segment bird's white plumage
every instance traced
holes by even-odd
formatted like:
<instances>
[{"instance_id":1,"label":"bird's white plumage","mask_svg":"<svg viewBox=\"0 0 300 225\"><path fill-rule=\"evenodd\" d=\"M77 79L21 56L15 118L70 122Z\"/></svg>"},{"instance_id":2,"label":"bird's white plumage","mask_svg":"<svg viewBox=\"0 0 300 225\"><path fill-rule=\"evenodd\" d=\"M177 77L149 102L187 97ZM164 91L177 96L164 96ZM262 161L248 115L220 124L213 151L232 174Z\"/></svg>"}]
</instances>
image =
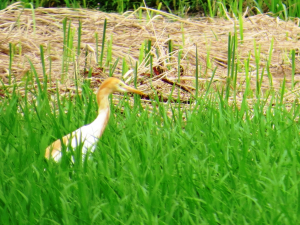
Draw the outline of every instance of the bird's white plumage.
<instances>
[{"instance_id":1,"label":"bird's white plumage","mask_svg":"<svg viewBox=\"0 0 300 225\"><path fill-rule=\"evenodd\" d=\"M69 146L70 146L74 149L79 146L82 146L82 159L84 160L86 153L89 151L93 152L95 150L98 140L101 136L105 128L109 115L109 108L106 108L99 113L97 117L92 123L79 128L71 133L70 137L67 142L65 144L67 148L66 151L70 151ZM52 155L53 159L58 162L61 158L62 157L62 153L61 151L57 151L54 155Z\"/></svg>"},{"instance_id":2,"label":"bird's white plumage","mask_svg":"<svg viewBox=\"0 0 300 225\"><path fill-rule=\"evenodd\" d=\"M129 86L124 83L118 79L113 77L110 77L103 81L98 90L96 95L98 106L98 115L96 119L90 124L82 127L69 134L66 135L60 139L58 139L48 146L45 151L45 158L48 159L52 158L56 161L60 160L62 156L62 151L66 146L66 151L70 150L69 148L74 149L79 147L82 152L83 159L85 158L88 151L94 151L98 140L101 136L106 126L107 122L109 118L109 103L108 96L115 92L130 92L135 93L140 95L144 95L143 92Z\"/></svg>"}]
</instances>

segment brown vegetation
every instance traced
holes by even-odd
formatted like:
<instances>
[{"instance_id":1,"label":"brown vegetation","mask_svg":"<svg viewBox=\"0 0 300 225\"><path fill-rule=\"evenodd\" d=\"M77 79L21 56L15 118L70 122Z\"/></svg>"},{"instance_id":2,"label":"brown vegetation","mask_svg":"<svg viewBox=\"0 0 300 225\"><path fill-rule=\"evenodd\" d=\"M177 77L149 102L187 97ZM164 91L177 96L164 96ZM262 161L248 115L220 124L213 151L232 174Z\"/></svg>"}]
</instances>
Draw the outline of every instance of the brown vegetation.
<instances>
[{"instance_id":1,"label":"brown vegetation","mask_svg":"<svg viewBox=\"0 0 300 225\"><path fill-rule=\"evenodd\" d=\"M236 101L241 101L245 86L245 78L244 61L250 56L251 89L256 90L256 68L254 52L254 38L260 49L260 56L259 68L260 74L268 59L271 40L274 38L273 54L270 67L270 71L273 77L273 87L270 87L269 79L264 68L262 88L262 93L270 89L278 91L285 76L287 87L286 100L296 99L300 84L295 84L295 89L291 92L291 58L290 53L291 49L296 49L296 70L295 81L300 81L300 67L298 57L300 44L299 39L300 28L292 21L284 21L264 15L243 18L244 41L240 41L239 32L239 24L236 18L219 19L205 18L190 18L184 19L165 13L157 11L148 11L148 13L154 12L152 19L146 19L147 13L144 14L143 19L139 19L137 13L128 12L122 15L110 13L105 13L94 10L57 8L39 8L34 10L34 18L31 9L24 9L17 3L0 12L0 80L9 87L9 42L13 47L13 60L11 72L13 82L18 84L20 91L24 88L27 72L31 70L29 62L30 59L42 81L43 76L40 52L40 45L44 46L46 73L49 79L49 90L56 88L57 80L60 89L65 92L74 89L76 76L81 83L84 79L91 79L92 87L96 88L102 79L108 76L109 66L99 67L96 61L96 48L95 33L98 33L99 51L100 53L104 19L107 19L106 41L112 40L112 64L119 56L120 60L113 76L122 77L122 58L134 69L135 63L139 59L140 47L145 40L152 40L153 70L154 76L150 77L150 65L143 61L138 67L138 86L148 94L144 99L151 98L155 90L162 99L166 99L172 94L176 100L179 92L182 101L187 102L195 92L196 44L198 51L200 70L199 81L200 93L205 91L213 70L217 67L215 76L213 81L212 90L220 89L226 82L227 70L228 32L234 33L235 27L238 34L239 42L237 51L239 64ZM81 52L77 59L76 52L71 52L68 61L68 70L62 67L63 43L63 27L62 22L65 17L70 22L74 38L73 46L77 46L77 31L80 19L82 23ZM181 70L178 74L178 51L182 47ZM168 54L168 40L172 40L174 48L170 57ZM87 78L85 69L93 68L92 78ZM123 78L128 83L132 81L133 73ZM105 50L104 63L106 58Z\"/></svg>"}]
</instances>

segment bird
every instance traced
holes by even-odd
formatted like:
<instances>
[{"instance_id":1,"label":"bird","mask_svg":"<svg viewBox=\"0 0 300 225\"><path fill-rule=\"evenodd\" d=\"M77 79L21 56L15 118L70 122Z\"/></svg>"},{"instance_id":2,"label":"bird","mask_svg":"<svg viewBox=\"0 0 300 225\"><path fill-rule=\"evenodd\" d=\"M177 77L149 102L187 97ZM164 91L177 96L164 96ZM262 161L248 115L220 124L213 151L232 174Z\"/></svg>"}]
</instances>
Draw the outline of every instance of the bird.
<instances>
[{"instance_id":1,"label":"bird","mask_svg":"<svg viewBox=\"0 0 300 225\"><path fill-rule=\"evenodd\" d=\"M83 160L88 151L94 152L97 143L99 139L102 135L108 122L110 114L109 95L116 92L130 92L135 93L140 95L144 95L143 91L138 90L127 85L123 82L117 78L111 77L103 81L98 90L96 95L98 106L98 115L95 120L91 123L83 126L76 130L64 136L60 139L58 139L48 146L45 151L45 158L49 160L51 157L54 161L58 162L61 160L63 151L62 153L63 146L66 146L66 151L70 151L69 147L72 147L74 149L79 146L83 147L82 148L82 158Z\"/></svg>"}]
</instances>

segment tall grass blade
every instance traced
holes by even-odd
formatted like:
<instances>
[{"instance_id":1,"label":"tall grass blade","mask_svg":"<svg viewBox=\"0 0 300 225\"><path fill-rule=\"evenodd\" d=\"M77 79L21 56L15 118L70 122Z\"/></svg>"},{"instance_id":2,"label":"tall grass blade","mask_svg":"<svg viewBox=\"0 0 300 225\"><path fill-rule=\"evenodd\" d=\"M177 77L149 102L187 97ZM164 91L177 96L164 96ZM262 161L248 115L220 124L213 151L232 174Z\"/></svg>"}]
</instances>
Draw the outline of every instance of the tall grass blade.
<instances>
[{"instance_id":1,"label":"tall grass blade","mask_svg":"<svg viewBox=\"0 0 300 225\"><path fill-rule=\"evenodd\" d=\"M129 69L129 68L126 62L126 60L127 59L123 58L122 63L122 77Z\"/></svg>"},{"instance_id":2,"label":"tall grass blade","mask_svg":"<svg viewBox=\"0 0 300 225\"><path fill-rule=\"evenodd\" d=\"M77 49L77 57L79 57L81 48L81 40L82 28L82 24L81 20L79 20L79 24L77 32L78 32L78 36ZM97 38L96 41L98 41Z\"/></svg>"},{"instance_id":3,"label":"tall grass blade","mask_svg":"<svg viewBox=\"0 0 300 225\"><path fill-rule=\"evenodd\" d=\"M259 77L259 72L260 64L259 66L260 60L260 51L261 47L260 44L258 48L257 49L255 38L254 40L254 47L255 55L256 71L256 96L258 97L260 94L260 89L261 85Z\"/></svg>"},{"instance_id":4,"label":"tall grass blade","mask_svg":"<svg viewBox=\"0 0 300 225\"><path fill-rule=\"evenodd\" d=\"M247 98L250 94L251 86L251 82L250 84L251 78L249 73L250 63L250 52L247 58L247 59L244 60L245 69L246 83L246 88L244 93L244 97Z\"/></svg>"},{"instance_id":5,"label":"tall grass blade","mask_svg":"<svg viewBox=\"0 0 300 225\"><path fill-rule=\"evenodd\" d=\"M67 62L68 51L67 44L68 42L67 37L68 39L67 32L67 18L64 18L63 21L63 50L62 65L62 69L61 82L65 81L64 80L65 74L65 69Z\"/></svg>"},{"instance_id":6,"label":"tall grass blade","mask_svg":"<svg viewBox=\"0 0 300 225\"><path fill-rule=\"evenodd\" d=\"M109 77L112 77L116 68L119 61L119 57L118 57L112 66L109 72Z\"/></svg>"},{"instance_id":7,"label":"tall grass blade","mask_svg":"<svg viewBox=\"0 0 300 225\"><path fill-rule=\"evenodd\" d=\"M107 66L111 63L112 59L112 46L113 40L113 36L111 33L110 39L107 43L107 51L106 66Z\"/></svg>"},{"instance_id":8,"label":"tall grass blade","mask_svg":"<svg viewBox=\"0 0 300 225\"><path fill-rule=\"evenodd\" d=\"M227 78L226 89L226 94L225 98L227 102L230 95L231 80L232 81L233 79L234 91L235 93L236 89L236 83L237 69L236 56L236 50L237 36L236 32L232 37L231 33L229 33L228 40L228 60L227 58L228 64Z\"/></svg>"},{"instance_id":9,"label":"tall grass blade","mask_svg":"<svg viewBox=\"0 0 300 225\"><path fill-rule=\"evenodd\" d=\"M153 57L151 53L150 55L150 78L154 77L153 76ZM150 81L151 83L151 80Z\"/></svg>"},{"instance_id":10,"label":"tall grass blade","mask_svg":"<svg viewBox=\"0 0 300 225\"><path fill-rule=\"evenodd\" d=\"M210 17L213 18L214 16L212 8L212 6L211 2L213 2L211 0L207 0L209 12Z\"/></svg>"},{"instance_id":11,"label":"tall grass blade","mask_svg":"<svg viewBox=\"0 0 300 225\"><path fill-rule=\"evenodd\" d=\"M207 89L205 96L205 97L209 94L210 88L214 78L217 68L216 66L215 69L214 69L209 83Z\"/></svg>"},{"instance_id":12,"label":"tall grass blade","mask_svg":"<svg viewBox=\"0 0 300 225\"><path fill-rule=\"evenodd\" d=\"M102 44L101 48L100 63L100 67L103 67L103 61L104 51L106 32L107 19L105 17L103 29Z\"/></svg>"},{"instance_id":13,"label":"tall grass blade","mask_svg":"<svg viewBox=\"0 0 300 225\"><path fill-rule=\"evenodd\" d=\"M43 85L45 93L46 95L47 91L47 82L48 84L47 79L46 68L44 54L44 50L42 45L40 45L41 61L42 65L43 77L44 78L43 81Z\"/></svg>"},{"instance_id":14,"label":"tall grass blade","mask_svg":"<svg viewBox=\"0 0 300 225\"><path fill-rule=\"evenodd\" d=\"M40 45L40 49L41 59L42 66L43 76L45 79L46 75L45 60L44 55L44 50L42 45Z\"/></svg>"},{"instance_id":15,"label":"tall grass blade","mask_svg":"<svg viewBox=\"0 0 300 225\"><path fill-rule=\"evenodd\" d=\"M11 85L12 74L12 70L13 56L13 52L12 45L13 44L9 43L9 85Z\"/></svg>"},{"instance_id":16,"label":"tall grass blade","mask_svg":"<svg viewBox=\"0 0 300 225\"><path fill-rule=\"evenodd\" d=\"M36 70L33 64L29 58L27 58L28 61L30 65L32 73L34 74L36 83L37 83L38 89L37 97L38 96L44 96L42 95L43 93L40 81Z\"/></svg>"},{"instance_id":17,"label":"tall grass blade","mask_svg":"<svg viewBox=\"0 0 300 225\"><path fill-rule=\"evenodd\" d=\"M179 52L178 50L178 54L177 61L178 61L177 66L177 71L178 81L176 82L180 83L181 69L181 62L182 48L180 48Z\"/></svg>"},{"instance_id":18,"label":"tall grass blade","mask_svg":"<svg viewBox=\"0 0 300 225\"><path fill-rule=\"evenodd\" d=\"M283 99L284 99L285 89L286 81L286 77L285 75L282 83L282 85L280 95L280 103L283 104L284 104Z\"/></svg>"},{"instance_id":19,"label":"tall grass blade","mask_svg":"<svg viewBox=\"0 0 300 225\"><path fill-rule=\"evenodd\" d=\"M144 59L145 53L145 43L144 41L141 45L139 53L139 64L141 64Z\"/></svg>"},{"instance_id":20,"label":"tall grass blade","mask_svg":"<svg viewBox=\"0 0 300 225\"><path fill-rule=\"evenodd\" d=\"M196 46L196 66L195 77L195 81L196 91L195 96L196 100L198 97L198 93L199 89L198 91L199 81L199 66L198 57L198 53L197 44Z\"/></svg>"},{"instance_id":21,"label":"tall grass blade","mask_svg":"<svg viewBox=\"0 0 300 225\"><path fill-rule=\"evenodd\" d=\"M242 5L243 1L241 0L239 0L239 25L240 39L242 44L244 39L243 26L243 18Z\"/></svg>"},{"instance_id":22,"label":"tall grass blade","mask_svg":"<svg viewBox=\"0 0 300 225\"><path fill-rule=\"evenodd\" d=\"M295 49L293 49L292 52L292 91L294 89L295 85L295 66L296 68L295 64L296 66L295 59Z\"/></svg>"},{"instance_id":23,"label":"tall grass blade","mask_svg":"<svg viewBox=\"0 0 300 225\"><path fill-rule=\"evenodd\" d=\"M270 67L272 58L273 49L274 37L272 37L271 43L269 51L269 55L267 63L267 72L269 80L270 87L273 88L273 77L270 71Z\"/></svg>"},{"instance_id":24,"label":"tall grass blade","mask_svg":"<svg viewBox=\"0 0 300 225\"><path fill-rule=\"evenodd\" d=\"M98 38L98 34L96 31L95 35L96 49L96 54L95 52L96 56L96 61L98 64L99 60L99 52L98 48L99 48Z\"/></svg>"},{"instance_id":25,"label":"tall grass blade","mask_svg":"<svg viewBox=\"0 0 300 225\"><path fill-rule=\"evenodd\" d=\"M36 24L35 15L35 11L34 7L32 3L30 3L30 5L32 13L32 17L33 27L33 32L35 36L36 33Z\"/></svg>"}]
</instances>

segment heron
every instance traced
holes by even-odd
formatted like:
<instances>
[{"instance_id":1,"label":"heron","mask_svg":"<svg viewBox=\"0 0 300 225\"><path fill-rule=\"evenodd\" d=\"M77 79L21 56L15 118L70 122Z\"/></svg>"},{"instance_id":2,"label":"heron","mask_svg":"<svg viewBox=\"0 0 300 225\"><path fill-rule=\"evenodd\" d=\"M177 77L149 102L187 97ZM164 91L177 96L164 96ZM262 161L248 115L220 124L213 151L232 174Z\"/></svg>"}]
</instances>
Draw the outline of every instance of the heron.
<instances>
[{"instance_id":1,"label":"heron","mask_svg":"<svg viewBox=\"0 0 300 225\"><path fill-rule=\"evenodd\" d=\"M116 92L130 92L135 93L140 95L144 95L143 91L138 90L127 85L119 79L112 77L105 80L100 86L98 90L96 95L98 106L98 115L92 123L85 125L55 141L46 148L45 154L45 158L48 159L52 158L57 162L61 161L62 156L62 152L63 146L66 146L66 151L70 151L69 146L73 149L81 145L82 155L83 160L88 151L94 152L97 143L99 139L102 135L108 122L110 114L109 95Z\"/></svg>"}]
</instances>

